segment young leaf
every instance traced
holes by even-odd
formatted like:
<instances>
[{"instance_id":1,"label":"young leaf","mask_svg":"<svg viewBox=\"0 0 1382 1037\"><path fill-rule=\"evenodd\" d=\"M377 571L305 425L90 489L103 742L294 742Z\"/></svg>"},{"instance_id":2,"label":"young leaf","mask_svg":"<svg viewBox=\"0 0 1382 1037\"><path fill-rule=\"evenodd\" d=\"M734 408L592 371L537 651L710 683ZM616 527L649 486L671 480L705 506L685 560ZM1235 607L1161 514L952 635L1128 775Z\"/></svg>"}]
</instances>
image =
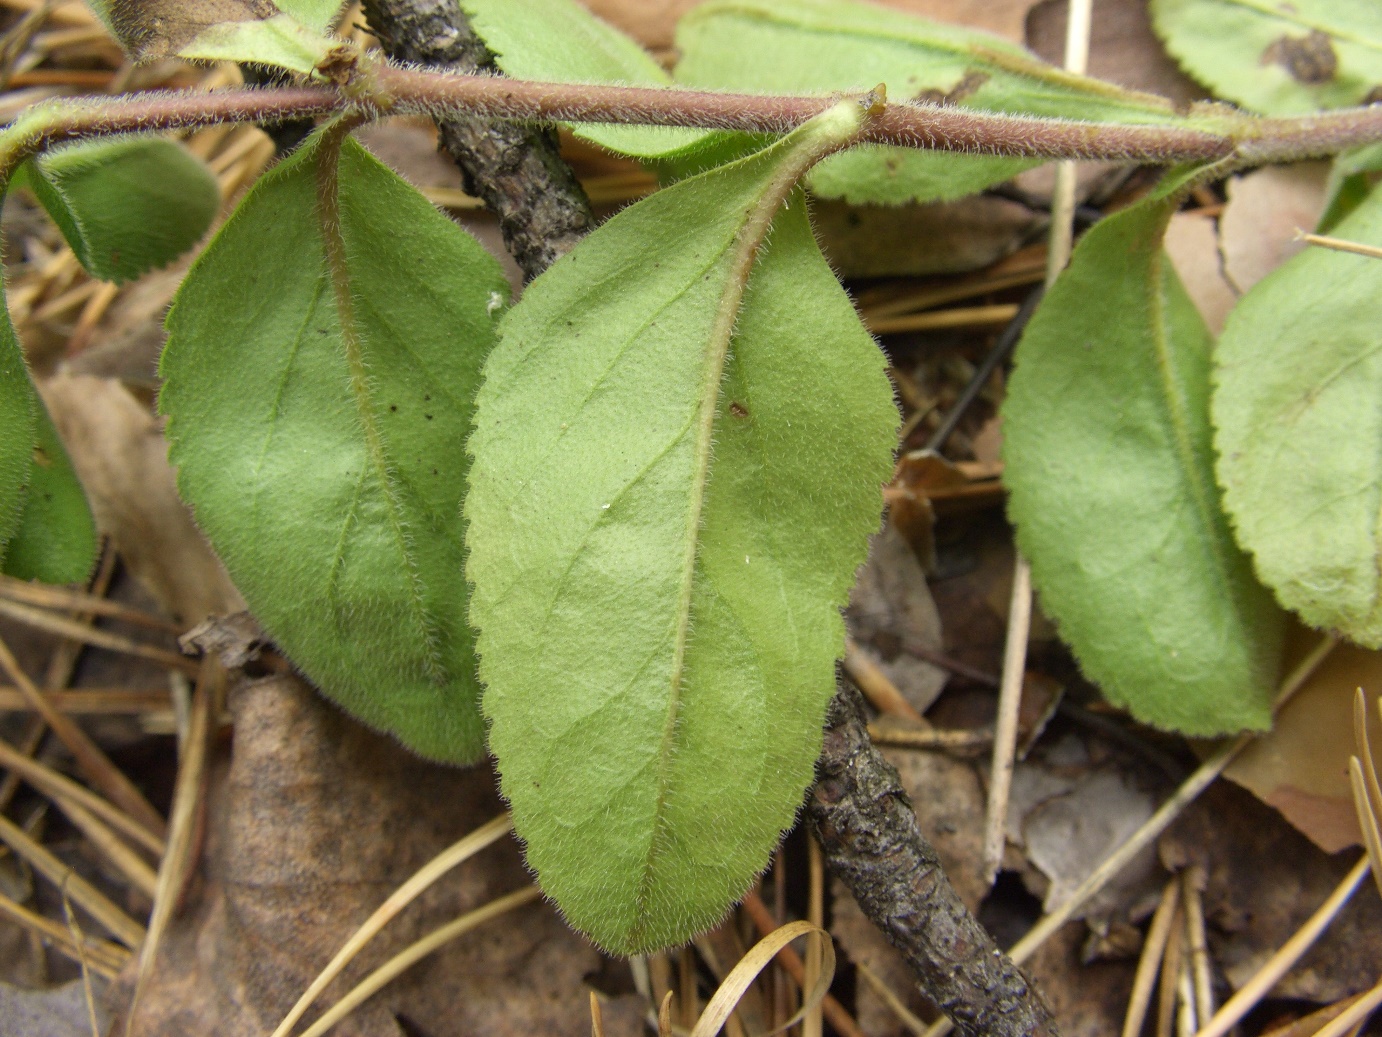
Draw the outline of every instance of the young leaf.
<instances>
[{"instance_id":1,"label":"young leaf","mask_svg":"<svg viewBox=\"0 0 1382 1037\"><path fill-rule=\"evenodd\" d=\"M563 82L612 83L647 86L669 86L672 78L638 43L571 0L460 0L462 8L504 72L518 78ZM572 129L579 136L615 152L641 158L660 157L692 148L715 134L691 129L589 124L576 124Z\"/></svg>"},{"instance_id":2,"label":"young leaf","mask_svg":"<svg viewBox=\"0 0 1382 1037\"><path fill-rule=\"evenodd\" d=\"M24 510L18 527L3 554L3 571L10 576L56 584L85 581L95 565L98 546L94 522L85 495L65 450L41 401L35 398L36 423Z\"/></svg>"},{"instance_id":3,"label":"young leaf","mask_svg":"<svg viewBox=\"0 0 1382 1037\"><path fill-rule=\"evenodd\" d=\"M1269 726L1282 617L1233 540L1214 483L1208 412L1211 336L1159 246L1175 202L1162 196L1102 220L1080 242L1065 273L1050 290L1022 337L1004 411L1005 475L1019 545L1032 564L1034 584L1086 673L1111 699L1145 722L1199 736Z\"/></svg>"},{"instance_id":4,"label":"young leaf","mask_svg":"<svg viewBox=\"0 0 1382 1037\"><path fill-rule=\"evenodd\" d=\"M892 101L925 100L992 111L1074 119L1148 123L1183 123L1166 100L1055 70L1013 44L981 32L950 26L873 5L842 0L712 0L693 9L679 23L676 40L681 57L674 74L679 83L704 88L763 93L816 93L870 89L882 80ZM868 147L829 158L813 171L808 182L815 193L856 202L899 203L951 199L985 189L1039 163L1035 160L958 155L889 147Z\"/></svg>"},{"instance_id":5,"label":"young leaf","mask_svg":"<svg viewBox=\"0 0 1382 1037\"><path fill-rule=\"evenodd\" d=\"M327 25L318 25L328 0L289 0L284 6L265 0L88 0L89 4L113 34L137 60L146 61L175 56L193 60L228 60L270 65L310 75L335 45L323 32ZM312 25L293 17L294 13L304 14Z\"/></svg>"},{"instance_id":6,"label":"young leaf","mask_svg":"<svg viewBox=\"0 0 1382 1037\"><path fill-rule=\"evenodd\" d=\"M1266 3L1249 0L1150 0L1153 27L1182 67L1221 97L1269 115L1303 114L1318 109L1369 103L1382 83L1382 6L1374 0L1294 0L1290 3Z\"/></svg>"},{"instance_id":7,"label":"young leaf","mask_svg":"<svg viewBox=\"0 0 1382 1037\"><path fill-rule=\"evenodd\" d=\"M207 167L174 141L154 136L133 136L92 141L52 150L25 164L17 181L28 185L55 221L75 254L92 276L116 282L130 280L171 261L202 239L220 207L219 187Z\"/></svg>"},{"instance_id":8,"label":"young leaf","mask_svg":"<svg viewBox=\"0 0 1382 1037\"><path fill-rule=\"evenodd\" d=\"M536 280L504 323L478 399L467 510L468 563L491 743L529 861L570 922L612 952L639 953L682 942L721 917L762 868L810 782L844 633L839 612L880 516L879 486L888 477L898 418L879 353L817 249L795 182L809 164L856 132L861 109L847 101L766 150L659 192L614 217Z\"/></svg>"},{"instance_id":9,"label":"young leaf","mask_svg":"<svg viewBox=\"0 0 1382 1037\"><path fill-rule=\"evenodd\" d=\"M1382 470L1375 445L1382 439L1382 409L1377 406L1382 377L1382 261L1318 248L1301 252L1254 286L1230 314L1217 351L1213 416L1224 500L1240 542L1252 553L1257 573L1281 601L1314 626L1337 630L1369 648L1382 647L1382 583L1378 577L1382 551ZM1376 191L1333 231L1338 237L1382 245L1382 191Z\"/></svg>"},{"instance_id":10,"label":"young leaf","mask_svg":"<svg viewBox=\"0 0 1382 1037\"><path fill-rule=\"evenodd\" d=\"M460 511L472 401L507 286L498 264L480 245L361 148L332 130L311 140L260 180L186 277L169 316L161 401L182 492L262 625L329 697L427 757L471 762L484 752L471 632L466 624Z\"/></svg>"}]
</instances>

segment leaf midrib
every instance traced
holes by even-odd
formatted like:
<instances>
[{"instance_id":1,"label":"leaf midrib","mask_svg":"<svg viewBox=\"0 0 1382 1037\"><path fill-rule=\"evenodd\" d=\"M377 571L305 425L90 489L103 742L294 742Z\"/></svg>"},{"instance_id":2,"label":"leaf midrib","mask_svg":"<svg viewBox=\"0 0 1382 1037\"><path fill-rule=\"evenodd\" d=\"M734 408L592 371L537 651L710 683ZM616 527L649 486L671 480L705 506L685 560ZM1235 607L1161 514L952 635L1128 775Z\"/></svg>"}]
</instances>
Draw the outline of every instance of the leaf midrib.
<instances>
[{"instance_id":1,"label":"leaf midrib","mask_svg":"<svg viewBox=\"0 0 1382 1037\"><path fill-rule=\"evenodd\" d=\"M321 236L327 260L327 268L335 298L343 353L349 370L349 381L364 435L367 463L373 468L384 495L392 538L404 562L404 573L409 593L409 606L422 639L422 658L426 676L439 683L445 680L441 633L427 605L423 578L407 534L405 517L377 418L367 367L364 361L362 336L356 318L347 251L342 231L339 198L339 161L341 146L348 137L349 127L341 123L321 135L316 156L317 211Z\"/></svg>"}]
</instances>

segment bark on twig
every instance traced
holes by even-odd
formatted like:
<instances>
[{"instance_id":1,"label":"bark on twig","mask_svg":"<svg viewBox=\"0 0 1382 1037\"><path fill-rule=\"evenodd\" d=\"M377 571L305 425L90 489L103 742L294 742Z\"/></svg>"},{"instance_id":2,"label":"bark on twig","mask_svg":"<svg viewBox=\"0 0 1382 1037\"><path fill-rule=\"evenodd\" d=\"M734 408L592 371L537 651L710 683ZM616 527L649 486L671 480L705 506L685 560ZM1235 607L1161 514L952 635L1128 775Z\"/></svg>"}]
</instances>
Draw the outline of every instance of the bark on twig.
<instances>
[{"instance_id":1,"label":"bark on twig","mask_svg":"<svg viewBox=\"0 0 1382 1037\"><path fill-rule=\"evenodd\" d=\"M595 224L586 193L558 153L556 132L548 127L467 117L457 117L438 121L442 146L462 170L466 191L479 198L498 216L505 244L529 281L575 245ZM364 0L365 17L391 59L467 73L495 71L493 58L454 0Z\"/></svg>"},{"instance_id":2,"label":"bark on twig","mask_svg":"<svg viewBox=\"0 0 1382 1037\"><path fill-rule=\"evenodd\" d=\"M944 875L937 854L924 837L896 771L870 742L858 694L847 682L841 681L829 709L822 751L817 763L817 784L807 801L807 812L823 847L828 869L845 883L866 915L900 951L920 981L922 991L942 1008L966 1037L1057 1037L1055 1022L1034 988L963 904Z\"/></svg>"}]
</instances>

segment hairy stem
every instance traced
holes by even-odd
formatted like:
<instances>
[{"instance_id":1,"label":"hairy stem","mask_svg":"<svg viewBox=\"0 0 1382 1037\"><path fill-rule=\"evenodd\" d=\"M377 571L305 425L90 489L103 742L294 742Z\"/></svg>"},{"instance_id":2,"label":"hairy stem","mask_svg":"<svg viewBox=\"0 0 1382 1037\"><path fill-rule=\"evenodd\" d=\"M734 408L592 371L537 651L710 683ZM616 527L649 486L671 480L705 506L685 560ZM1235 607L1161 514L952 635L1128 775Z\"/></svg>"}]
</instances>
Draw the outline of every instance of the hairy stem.
<instances>
[{"instance_id":1,"label":"hairy stem","mask_svg":"<svg viewBox=\"0 0 1382 1037\"><path fill-rule=\"evenodd\" d=\"M156 93L59 101L33 108L0 136L0 177L8 174L26 156L53 143L83 137L184 128L229 122L267 122L353 111L370 118L400 112L420 112L444 118L459 113L501 120L606 122L786 133L833 105L831 97L773 96L604 85L547 83L374 64L362 58L355 79L340 89L325 86L201 93ZM884 105L870 123L866 142L1017 157L1119 160L1164 163L1231 159L1234 167L1326 155L1382 140L1382 104L1288 119L1259 119L1225 110L1193 119L1184 127L1089 123L995 114L946 105L900 103Z\"/></svg>"},{"instance_id":2,"label":"hairy stem","mask_svg":"<svg viewBox=\"0 0 1382 1037\"><path fill-rule=\"evenodd\" d=\"M1056 1025L1036 991L960 900L943 873L936 852L925 839L897 773L870 742L857 691L841 680L830 706L821 755L817 762L817 783L806 804L807 815L817 832L829 870L846 884L863 912L902 954L918 978L923 992L942 1008L965 1037L1056 1037Z\"/></svg>"},{"instance_id":3,"label":"hairy stem","mask_svg":"<svg viewBox=\"0 0 1382 1037\"><path fill-rule=\"evenodd\" d=\"M437 115L442 147L461 169L467 191L482 200L498 218L505 245L529 280L568 250L596 225L587 196L571 170L559 156L555 131L549 126L499 121L467 114ZM493 59L455 0L365 0L364 9L370 24L391 60L461 73L494 72Z\"/></svg>"}]
</instances>

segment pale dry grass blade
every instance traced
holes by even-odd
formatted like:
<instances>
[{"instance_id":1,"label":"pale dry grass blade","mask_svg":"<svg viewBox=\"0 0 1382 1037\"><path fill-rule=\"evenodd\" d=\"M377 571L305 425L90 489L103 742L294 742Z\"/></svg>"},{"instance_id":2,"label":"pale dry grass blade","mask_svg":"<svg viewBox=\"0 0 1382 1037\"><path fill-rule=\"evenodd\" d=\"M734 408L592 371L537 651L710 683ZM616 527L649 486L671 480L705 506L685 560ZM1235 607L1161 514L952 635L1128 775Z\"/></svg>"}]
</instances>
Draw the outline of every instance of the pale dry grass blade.
<instances>
[{"instance_id":1,"label":"pale dry grass blade","mask_svg":"<svg viewBox=\"0 0 1382 1037\"><path fill-rule=\"evenodd\" d=\"M1188 964L1194 996L1195 1018L1202 1023L1214 1015L1212 972L1207 944L1202 894L1205 878L1203 867L1192 865L1181 871L1182 896L1186 925Z\"/></svg>"},{"instance_id":2,"label":"pale dry grass blade","mask_svg":"<svg viewBox=\"0 0 1382 1037\"><path fill-rule=\"evenodd\" d=\"M1362 833L1367 858L1372 864L1372 869L1375 881L1382 893L1382 830L1377 813L1370 807L1362 766L1355 756L1349 760L1349 773L1356 811Z\"/></svg>"},{"instance_id":3,"label":"pale dry grass blade","mask_svg":"<svg viewBox=\"0 0 1382 1037\"><path fill-rule=\"evenodd\" d=\"M160 857L167 850L165 841L115 806L78 783L0 740L0 767L7 768L62 807L66 804L75 804L102 820L109 826Z\"/></svg>"},{"instance_id":4,"label":"pale dry grass blade","mask_svg":"<svg viewBox=\"0 0 1382 1037\"><path fill-rule=\"evenodd\" d=\"M598 998L594 990L590 990L589 997L592 1026L592 1037L605 1037L605 1033L603 1023L601 1006Z\"/></svg>"},{"instance_id":5,"label":"pale dry grass blade","mask_svg":"<svg viewBox=\"0 0 1382 1037\"><path fill-rule=\"evenodd\" d=\"M1315 1037L1343 1037L1351 1031L1365 1022L1368 1018L1382 1003L1382 982L1367 992L1332 1021L1317 1032Z\"/></svg>"},{"instance_id":6,"label":"pale dry grass blade","mask_svg":"<svg viewBox=\"0 0 1382 1037\"><path fill-rule=\"evenodd\" d=\"M1155 1032L1156 1037L1172 1037L1175 1022L1184 947L1183 908L1178 904L1172 920L1172 931L1162 958Z\"/></svg>"},{"instance_id":7,"label":"pale dry grass blade","mask_svg":"<svg viewBox=\"0 0 1382 1037\"><path fill-rule=\"evenodd\" d=\"M1326 900L1311 916L1224 1005L1199 1032L1195 1037L1224 1037L1276 984L1303 956L1332 922L1367 876L1370 869L1370 859L1365 855L1354 866Z\"/></svg>"},{"instance_id":8,"label":"pale dry grass blade","mask_svg":"<svg viewBox=\"0 0 1382 1037\"><path fill-rule=\"evenodd\" d=\"M300 1037L322 1037L332 1027L375 993L418 961L485 922L539 899L542 892L535 886L530 886L516 892L500 897L438 929L405 949L363 980L303 1033Z\"/></svg>"},{"instance_id":9,"label":"pale dry grass blade","mask_svg":"<svg viewBox=\"0 0 1382 1037\"><path fill-rule=\"evenodd\" d=\"M1019 554L1016 559L1013 576L996 722L994 731L980 876L986 887L991 886L1001 865L1006 842L1006 822L1015 762L1018 722L1032 614L1031 572L1029 563Z\"/></svg>"},{"instance_id":10,"label":"pale dry grass blade","mask_svg":"<svg viewBox=\"0 0 1382 1037\"><path fill-rule=\"evenodd\" d=\"M164 829L163 819L126 775L115 766L106 755L74 721L53 707L47 698L29 678L18 664L4 640L0 637L0 666L21 690L30 705L44 720L55 734L72 753L77 765L106 796L155 834L161 835Z\"/></svg>"},{"instance_id":11,"label":"pale dry grass blade","mask_svg":"<svg viewBox=\"0 0 1382 1037\"><path fill-rule=\"evenodd\" d=\"M0 814L0 839L56 887L69 890L73 900L121 942L132 949L140 945L145 935L145 929L24 831L20 826Z\"/></svg>"},{"instance_id":12,"label":"pale dry grass blade","mask_svg":"<svg viewBox=\"0 0 1382 1037\"><path fill-rule=\"evenodd\" d=\"M85 949L86 939L74 916L65 888L62 892L62 900L65 922L71 934L78 958L83 984L84 997L92 1037L102 1037L97 1020L94 998L90 976L91 970Z\"/></svg>"},{"instance_id":13,"label":"pale dry grass blade","mask_svg":"<svg viewBox=\"0 0 1382 1037\"><path fill-rule=\"evenodd\" d=\"M204 778L209 751L212 703L219 700L219 688L226 678L225 670L214 657L201 659L201 674L193 693L188 730L175 782L169 827L168 847L162 858L158 872L148 935L140 951L137 977L126 1018L126 1033L132 1027L144 986L152 972L152 966L175 911L187 878L194 868L197 819L204 790Z\"/></svg>"},{"instance_id":14,"label":"pale dry grass blade","mask_svg":"<svg viewBox=\"0 0 1382 1037\"><path fill-rule=\"evenodd\" d=\"M808 835L808 921L824 933L824 867L822 850L818 841L813 835ZM816 989L823 968L819 941L813 941L808 945L805 963L803 991ZM808 1011L802 1020L801 1037L823 1037L823 1016L819 998Z\"/></svg>"},{"instance_id":15,"label":"pale dry grass blade","mask_svg":"<svg viewBox=\"0 0 1382 1037\"><path fill-rule=\"evenodd\" d=\"M867 728L871 740L875 745L908 748L944 750L971 750L984 748L992 744L994 736L992 728L960 729L916 728L911 729L892 724L870 723Z\"/></svg>"},{"instance_id":16,"label":"pale dry grass blade","mask_svg":"<svg viewBox=\"0 0 1382 1037\"><path fill-rule=\"evenodd\" d=\"M175 635L184 632L181 626L163 618L90 593L57 586L31 583L8 576L0 575L0 597L35 606L101 616Z\"/></svg>"},{"instance_id":17,"label":"pale dry grass blade","mask_svg":"<svg viewBox=\"0 0 1382 1037\"><path fill-rule=\"evenodd\" d=\"M512 830L511 819L507 811L474 830L435 857L395 890L347 941L307 989L273 1033L273 1037L286 1037L319 995L375 936L403 909L445 874L472 856L500 839Z\"/></svg>"},{"instance_id":18,"label":"pale dry grass blade","mask_svg":"<svg viewBox=\"0 0 1382 1037\"><path fill-rule=\"evenodd\" d=\"M53 707L63 713L75 716L88 715L123 715L164 713L169 709L170 699L168 692L152 689L83 686L79 689L50 689L45 691L45 696ZM0 684L0 712L30 712L28 701L18 687Z\"/></svg>"},{"instance_id":19,"label":"pale dry grass blade","mask_svg":"<svg viewBox=\"0 0 1382 1037\"><path fill-rule=\"evenodd\" d=\"M1312 245L1338 251L1347 252L1373 258L1382 258L1382 248L1366 244L1333 237L1302 232L1297 230L1297 239Z\"/></svg>"},{"instance_id":20,"label":"pale dry grass blade","mask_svg":"<svg viewBox=\"0 0 1382 1037\"><path fill-rule=\"evenodd\" d=\"M79 952L72 942L71 933L64 927L43 916L31 911L4 895L0 893L0 915L35 934L74 961L80 961ZM93 969L108 979L113 979L124 967L131 955L127 949L105 941L88 940L82 951Z\"/></svg>"},{"instance_id":21,"label":"pale dry grass blade","mask_svg":"<svg viewBox=\"0 0 1382 1037\"><path fill-rule=\"evenodd\" d=\"M82 806L58 797L53 797L54 804L130 884L152 900L156 896L157 875L153 868L127 845L110 827Z\"/></svg>"},{"instance_id":22,"label":"pale dry grass blade","mask_svg":"<svg viewBox=\"0 0 1382 1037\"><path fill-rule=\"evenodd\" d=\"M1011 303L996 304L936 310L892 317L879 317L867 323L868 330L876 335L964 328L1001 328L1018 315L1020 305Z\"/></svg>"},{"instance_id":23,"label":"pale dry grass blade","mask_svg":"<svg viewBox=\"0 0 1382 1037\"><path fill-rule=\"evenodd\" d=\"M675 994L669 989L662 999L657 1014L657 1028L659 1037L674 1037L674 1029L671 1019L671 1008Z\"/></svg>"},{"instance_id":24,"label":"pale dry grass blade","mask_svg":"<svg viewBox=\"0 0 1382 1037\"><path fill-rule=\"evenodd\" d=\"M1166 885L1148 931L1138 963L1122 1031L1122 1037L1137 1037L1141 1033L1171 931L1172 924L1177 915L1180 897L1180 882L1173 877Z\"/></svg>"},{"instance_id":25,"label":"pale dry grass blade","mask_svg":"<svg viewBox=\"0 0 1382 1037\"><path fill-rule=\"evenodd\" d=\"M909 1032L919 1037L924 1037L927 1029L926 1023L908 1009L899 996L874 971L861 961L856 961L854 965L857 974L863 977L868 984Z\"/></svg>"},{"instance_id":26,"label":"pale dry grass blade","mask_svg":"<svg viewBox=\"0 0 1382 1037\"><path fill-rule=\"evenodd\" d=\"M197 662L178 654L41 609L0 598L0 613L30 626L95 647L151 660L170 669L196 676Z\"/></svg>"},{"instance_id":27,"label":"pale dry grass blade","mask_svg":"<svg viewBox=\"0 0 1382 1037\"><path fill-rule=\"evenodd\" d=\"M824 1017L841 1037L865 1037L858 1024L840 1002L827 993L821 1001ZM763 939L780 928L757 892L750 892L741 906ZM789 977L802 986L806 975L802 960L790 946L784 945L777 954L777 960ZM776 1025L772 1033L782 1029L782 1025Z\"/></svg>"},{"instance_id":28,"label":"pale dry grass blade","mask_svg":"<svg viewBox=\"0 0 1382 1037\"><path fill-rule=\"evenodd\" d=\"M734 968L716 991L690 1033L690 1037L715 1037L745 992L763 970L795 939L805 936L814 937L821 949L820 973L811 987L803 989L801 1008L789 1019L776 1028L773 1033L781 1032L803 1020L812 1007L820 1005L826 997L834 975L836 960L832 941L824 930L808 921L795 921L783 925L761 939Z\"/></svg>"},{"instance_id":29,"label":"pale dry grass blade","mask_svg":"<svg viewBox=\"0 0 1382 1037\"><path fill-rule=\"evenodd\" d=\"M887 675L866 655L858 647L852 639L847 637L843 662L846 673L874 707L881 713L904 717L920 725L929 726L928 722L910 703Z\"/></svg>"}]
</instances>

